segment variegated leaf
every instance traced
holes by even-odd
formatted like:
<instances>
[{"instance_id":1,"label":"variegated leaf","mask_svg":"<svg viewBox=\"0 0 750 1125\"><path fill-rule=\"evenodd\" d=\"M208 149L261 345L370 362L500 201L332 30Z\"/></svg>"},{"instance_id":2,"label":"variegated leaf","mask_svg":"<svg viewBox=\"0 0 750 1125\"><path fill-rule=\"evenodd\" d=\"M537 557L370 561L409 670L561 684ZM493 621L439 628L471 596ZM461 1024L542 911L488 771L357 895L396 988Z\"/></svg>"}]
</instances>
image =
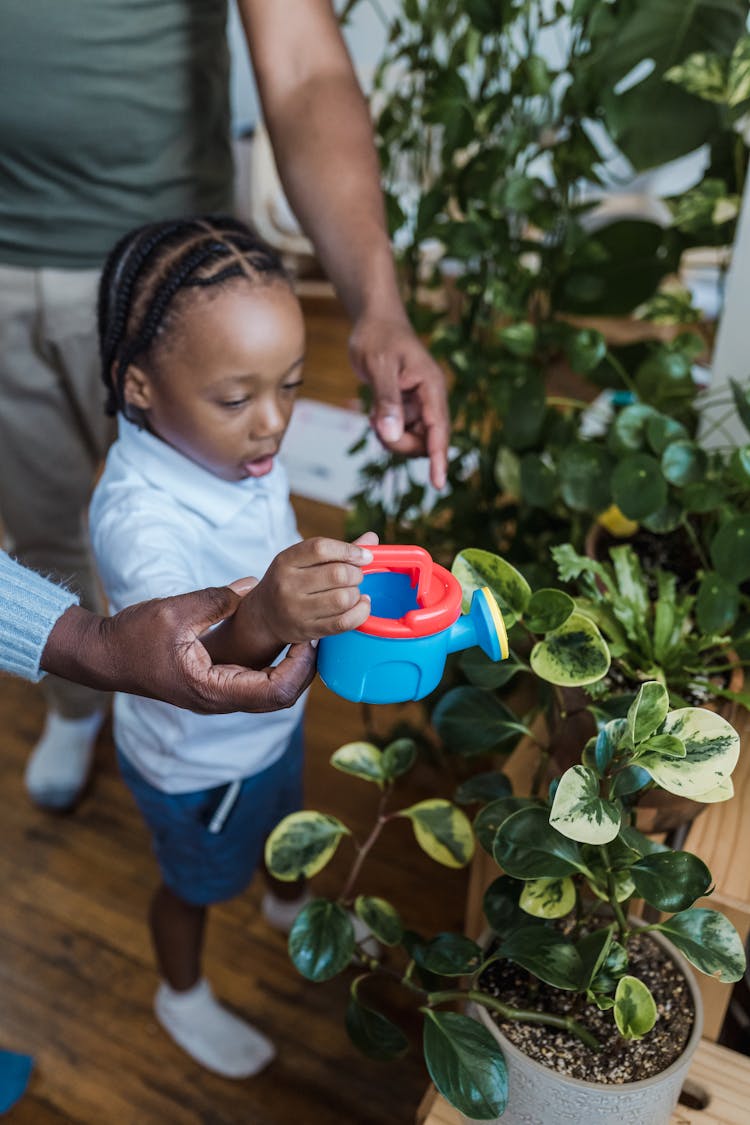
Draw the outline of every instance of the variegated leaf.
<instances>
[{"instance_id":1,"label":"variegated leaf","mask_svg":"<svg viewBox=\"0 0 750 1125\"><path fill-rule=\"evenodd\" d=\"M411 820L416 839L421 848L435 861L445 866L457 868L463 867L471 860L475 846L475 840L470 821L462 811L448 801L436 798L422 801L396 814Z\"/></svg>"},{"instance_id":2,"label":"variegated leaf","mask_svg":"<svg viewBox=\"0 0 750 1125\"><path fill-rule=\"evenodd\" d=\"M335 751L330 760L331 765L341 771L368 781L374 782L382 788L385 776L381 751L374 745L370 743L360 741L346 744Z\"/></svg>"},{"instance_id":3,"label":"variegated leaf","mask_svg":"<svg viewBox=\"0 0 750 1125\"><path fill-rule=\"evenodd\" d=\"M580 842L599 845L609 842L617 836L620 828L621 810L615 803L604 799L600 796L599 781L595 772L586 766L578 765L572 767L565 772L559 782L550 814L550 824L561 833L569 838Z\"/></svg>"},{"instance_id":4,"label":"variegated leaf","mask_svg":"<svg viewBox=\"0 0 750 1125\"><path fill-rule=\"evenodd\" d=\"M674 794L700 800L703 794L710 794L730 778L738 760L740 744L739 735L727 721L717 714L706 709L689 707L675 710L667 716L660 733L670 734L680 739L685 744L686 754L684 758L668 758L658 754L648 753L638 757L638 764L647 770L660 787Z\"/></svg>"},{"instance_id":5,"label":"variegated leaf","mask_svg":"<svg viewBox=\"0 0 750 1125\"><path fill-rule=\"evenodd\" d=\"M599 681L608 671L610 664L610 653L607 645L594 622L579 612L574 612L562 626L550 632L533 647L530 660L533 671L544 680L559 686L582 686Z\"/></svg>"},{"instance_id":6,"label":"variegated leaf","mask_svg":"<svg viewBox=\"0 0 750 1125\"><path fill-rule=\"evenodd\" d=\"M546 878L527 881L524 885L518 903L524 911L533 916L545 919L552 919L564 917L572 911L575 905L576 897L575 885L570 877L552 879Z\"/></svg>"},{"instance_id":7,"label":"variegated leaf","mask_svg":"<svg viewBox=\"0 0 750 1125\"><path fill-rule=\"evenodd\" d=\"M727 85L728 89L728 104L733 108L750 98L750 36L745 35L736 44L730 61Z\"/></svg>"},{"instance_id":8,"label":"variegated leaf","mask_svg":"<svg viewBox=\"0 0 750 1125\"><path fill-rule=\"evenodd\" d=\"M672 67L665 72L664 78L668 81L680 86L690 93L709 101L721 103L725 101L727 96L727 81L726 64L720 55L713 52L696 52L687 57L681 64Z\"/></svg>"},{"instance_id":9,"label":"variegated leaf","mask_svg":"<svg viewBox=\"0 0 750 1125\"><path fill-rule=\"evenodd\" d=\"M350 834L349 829L335 817L310 810L291 814L279 822L267 839L265 847L265 862L268 869L275 877L283 881L293 881L303 877L310 878L323 869L334 854L342 836Z\"/></svg>"},{"instance_id":10,"label":"variegated leaf","mask_svg":"<svg viewBox=\"0 0 750 1125\"><path fill-rule=\"evenodd\" d=\"M509 563L493 553L478 549L467 549L459 553L454 560L451 570L460 583L463 591L463 610L468 611L474 592L485 586L489 588L499 605L508 628L522 615L531 597L531 589L522 574Z\"/></svg>"},{"instance_id":11,"label":"variegated leaf","mask_svg":"<svg viewBox=\"0 0 750 1125\"><path fill-rule=\"evenodd\" d=\"M614 1016L618 1030L625 1039L640 1039L653 1028L657 1018L657 1008L653 997L647 986L636 977L625 975L618 982L615 995Z\"/></svg>"}]
</instances>

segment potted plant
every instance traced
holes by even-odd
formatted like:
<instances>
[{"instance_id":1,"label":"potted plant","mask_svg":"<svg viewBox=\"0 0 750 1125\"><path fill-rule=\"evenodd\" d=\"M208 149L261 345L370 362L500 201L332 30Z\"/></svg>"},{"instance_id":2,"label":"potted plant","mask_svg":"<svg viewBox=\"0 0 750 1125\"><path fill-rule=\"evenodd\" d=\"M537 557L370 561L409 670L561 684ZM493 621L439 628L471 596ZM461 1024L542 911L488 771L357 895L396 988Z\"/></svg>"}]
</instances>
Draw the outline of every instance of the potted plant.
<instances>
[{"instance_id":1,"label":"potted plant","mask_svg":"<svg viewBox=\"0 0 750 1125\"><path fill-rule=\"evenodd\" d=\"M285 818L268 838L265 862L276 877L290 880L317 875L344 840L355 845L352 866L337 899L315 898L302 909L289 936L289 952L296 969L310 981L326 981L349 967L357 949L349 909L353 909L390 952L386 963L359 953L345 1022L353 1043L372 1058L392 1061L409 1048L405 1033L381 1010L388 987L399 981L424 1016L423 1049L429 1074L445 1098L470 1120L496 1120L507 1110L508 1122L595 1121L600 1125L634 1119L666 1125L700 1034L700 999L686 963L728 982L738 980L746 968L742 942L729 921L716 911L694 907L696 900L710 892L711 874L699 858L655 844L632 826L632 782L644 773L665 789L709 800L727 790L739 750L739 736L723 718L702 708L670 709L665 686L652 680L642 685L625 718L610 721L544 799L501 796L482 807L473 825L455 803L433 798L405 808L394 807L398 778L414 764L414 745L403 739L381 749L369 743L351 743L334 752L332 766L377 786L379 796L373 830L361 843L335 815L308 811ZM505 871L487 891L483 906L494 936L484 948L460 934L444 933L428 939L408 929L397 906L360 889L364 863L379 837L397 817L410 820L417 843L439 863L461 867L472 857L475 834ZM628 903L639 896L665 916L649 926L628 918ZM486 794L487 781L463 788L462 800ZM454 1007L473 1004L477 1020Z\"/></svg>"}]
</instances>

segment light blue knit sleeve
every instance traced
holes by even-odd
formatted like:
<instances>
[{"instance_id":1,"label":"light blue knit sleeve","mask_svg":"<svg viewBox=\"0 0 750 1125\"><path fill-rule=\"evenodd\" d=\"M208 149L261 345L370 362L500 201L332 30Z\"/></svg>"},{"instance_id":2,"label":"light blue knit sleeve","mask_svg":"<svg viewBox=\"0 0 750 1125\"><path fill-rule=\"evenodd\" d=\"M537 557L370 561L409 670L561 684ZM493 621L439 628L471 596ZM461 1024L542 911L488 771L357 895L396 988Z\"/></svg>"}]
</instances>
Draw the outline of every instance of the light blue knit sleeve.
<instances>
[{"instance_id":1,"label":"light blue knit sleeve","mask_svg":"<svg viewBox=\"0 0 750 1125\"><path fill-rule=\"evenodd\" d=\"M51 629L60 617L71 605L78 604L78 597L70 592L17 563L4 552L0 551L0 669L36 682L43 677L38 666Z\"/></svg>"}]
</instances>

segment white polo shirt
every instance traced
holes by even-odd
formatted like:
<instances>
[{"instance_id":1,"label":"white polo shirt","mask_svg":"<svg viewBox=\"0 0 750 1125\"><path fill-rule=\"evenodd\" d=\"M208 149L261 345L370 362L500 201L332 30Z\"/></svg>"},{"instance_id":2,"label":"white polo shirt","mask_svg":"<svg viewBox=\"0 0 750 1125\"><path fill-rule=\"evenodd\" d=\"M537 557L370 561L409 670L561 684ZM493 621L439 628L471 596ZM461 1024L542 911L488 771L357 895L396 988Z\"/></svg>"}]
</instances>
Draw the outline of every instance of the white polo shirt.
<instances>
[{"instance_id":1,"label":"white polo shirt","mask_svg":"<svg viewBox=\"0 0 750 1125\"><path fill-rule=\"evenodd\" d=\"M233 482L221 480L145 430L119 418L119 438L110 451L90 507L90 532L96 561L112 612L148 598L175 595L251 575L261 578L277 553L299 540L286 474L278 460L267 477ZM163 702L117 693L114 708L115 741L122 752L151 784L168 793L189 792L220 785L261 771L282 756L291 735L302 718L304 700L285 710L260 714L199 715Z\"/></svg>"}]
</instances>

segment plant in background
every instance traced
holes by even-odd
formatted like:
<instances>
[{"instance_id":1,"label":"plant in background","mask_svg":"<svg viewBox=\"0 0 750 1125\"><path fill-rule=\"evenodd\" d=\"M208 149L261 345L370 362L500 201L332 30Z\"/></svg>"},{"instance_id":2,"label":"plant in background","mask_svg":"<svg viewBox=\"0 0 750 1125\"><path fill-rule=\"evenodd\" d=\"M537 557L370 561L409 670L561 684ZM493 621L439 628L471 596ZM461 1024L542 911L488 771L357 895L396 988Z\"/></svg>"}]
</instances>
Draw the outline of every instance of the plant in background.
<instances>
[{"instance_id":1,"label":"plant in background","mask_svg":"<svg viewBox=\"0 0 750 1125\"><path fill-rule=\"evenodd\" d=\"M429 503L408 464L398 459L370 466L355 506L354 525L377 526L387 540L419 541L444 561L465 541L505 553L524 564L546 557L548 546L571 538L570 511L583 511L554 488L556 459L567 447L566 479L580 479L582 455L576 410L549 393L549 378L564 364L596 385L636 386L641 400L671 414L662 389L681 397L689 386L696 337L634 349L613 349L583 316L628 315L652 299L690 245L731 243L747 153L738 125L750 105L745 71L747 0L698 0L686 9L681 0L553 3L546 0L404 0L392 25L377 81L377 131L385 178L390 224L400 251L410 315L450 374L455 455L449 469L450 492ZM608 221L595 213L596 191L605 189L604 170L616 148L640 171L707 145L709 156L705 180L669 203L674 220L667 226L645 219ZM382 476L397 465L401 486L387 510L383 503ZM723 100L707 95L701 69L713 74L719 65Z\"/></svg>"},{"instance_id":2,"label":"plant in background","mask_svg":"<svg viewBox=\"0 0 750 1125\"><path fill-rule=\"evenodd\" d=\"M727 605L721 586L714 590L704 579L700 582L698 596L679 589L675 574L659 569L649 571L647 579L636 552L628 545L611 548L608 561L598 561L578 554L569 543L552 549L561 582L573 584L576 610L596 623L607 642L614 668L619 671L620 690L635 691L642 680L656 679L666 687L673 707L718 698L750 704L750 695L727 690L728 675L739 662L732 652L733 643L747 641L748 637L728 635L717 630L733 625L732 602ZM613 695L612 683L605 679L588 686L589 694L594 698ZM716 631L704 633L701 627L705 620L716 623Z\"/></svg>"},{"instance_id":3,"label":"plant in background","mask_svg":"<svg viewBox=\"0 0 750 1125\"><path fill-rule=\"evenodd\" d=\"M468 1117L488 1120L502 1113L507 1099L507 1072L500 1047L486 1028L453 1007L472 1000L506 1023L530 1022L570 1034L594 1052L603 1044L587 1025L587 1012L612 1010L611 1034L630 1041L648 1034L658 1018L653 996L631 964L632 946L652 930L664 934L697 969L730 983L744 973L745 958L740 937L722 914L693 905L711 888L711 874L699 858L655 844L632 827L629 798L642 777L665 789L709 802L727 797L739 749L738 735L726 721L705 709L685 708L670 712L666 688L654 681L643 684L625 719L610 721L544 800L509 796L506 782L495 787L505 793L482 808L473 824L478 839L505 871L485 894L485 912L497 939L485 950L462 934L442 933L428 940L407 929L397 905L359 890L363 864L382 833L396 817L411 820L417 844L438 862L455 868L467 864L475 847L472 826L459 806L440 798L393 810L397 779L413 765L414 747L405 739L381 750L369 743L347 744L332 755L333 767L376 785L380 793L375 823L367 840L360 843L336 816L308 811L287 816L269 836L265 862L276 877L289 880L317 875L343 840L354 842L354 862L337 899L315 898L299 914L289 938L290 959L308 980L325 982L348 967L356 948L349 908L353 909L389 951L387 965L362 955L350 992L345 1025L354 1044L375 1059L398 1058L409 1046L404 1032L380 1010L383 985L398 980L424 1016L423 1051L430 1076L446 1099ZM483 991L481 978L493 964L513 962L528 977L528 1002L524 1007ZM578 997L573 1014L561 1015L538 1003L540 983ZM648 926L628 919L628 905L634 895L670 917ZM470 785L458 795L464 800L477 799Z\"/></svg>"}]
</instances>

